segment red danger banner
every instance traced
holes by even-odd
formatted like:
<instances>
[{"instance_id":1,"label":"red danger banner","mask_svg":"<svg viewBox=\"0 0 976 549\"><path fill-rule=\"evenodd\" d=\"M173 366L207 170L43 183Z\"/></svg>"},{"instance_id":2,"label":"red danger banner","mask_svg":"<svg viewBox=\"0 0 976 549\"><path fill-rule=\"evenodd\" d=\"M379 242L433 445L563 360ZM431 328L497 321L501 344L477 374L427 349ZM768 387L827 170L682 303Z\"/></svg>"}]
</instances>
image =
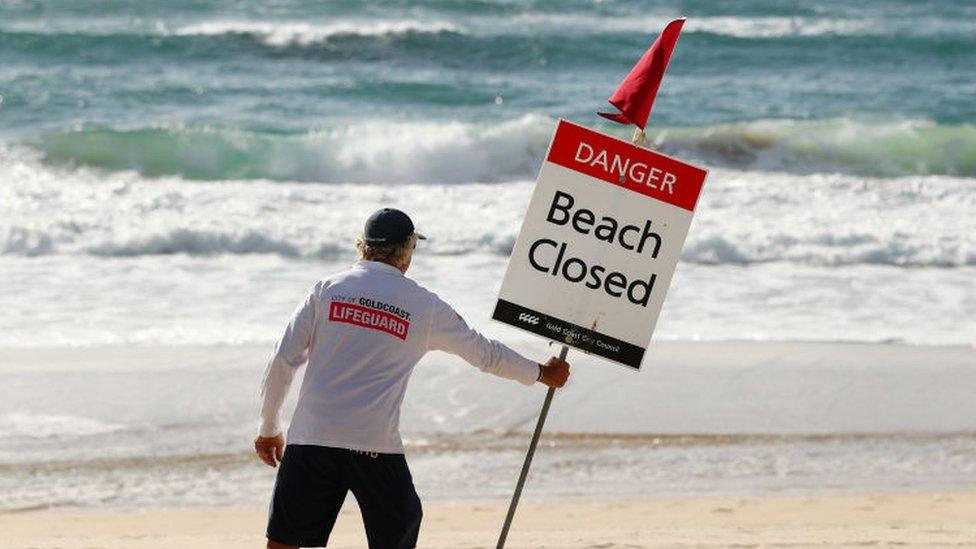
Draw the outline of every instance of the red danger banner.
<instances>
[{"instance_id":1,"label":"red danger banner","mask_svg":"<svg viewBox=\"0 0 976 549\"><path fill-rule=\"evenodd\" d=\"M566 121L560 121L547 160L564 167L679 207L693 212L706 175L706 171L664 155L593 131Z\"/></svg>"},{"instance_id":2,"label":"red danger banner","mask_svg":"<svg viewBox=\"0 0 976 549\"><path fill-rule=\"evenodd\" d=\"M331 301L329 311L329 320L381 331L405 340L409 329L409 322L390 313L354 304L337 301Z\"/></svg>"}]
</instances>

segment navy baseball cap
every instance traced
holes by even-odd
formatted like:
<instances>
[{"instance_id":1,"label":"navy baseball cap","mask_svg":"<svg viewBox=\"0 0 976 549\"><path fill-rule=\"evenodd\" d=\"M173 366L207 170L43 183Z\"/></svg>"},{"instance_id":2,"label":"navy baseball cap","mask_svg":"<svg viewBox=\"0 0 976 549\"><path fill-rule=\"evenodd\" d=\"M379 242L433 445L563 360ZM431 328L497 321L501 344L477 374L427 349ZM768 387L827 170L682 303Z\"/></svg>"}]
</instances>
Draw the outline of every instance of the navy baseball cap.
<instances>
[{"instance_id":1,"label":"navy baseball cap","mask_svg":"<svg viewBox=\"0 0 976 549\"><path fill-rule=\"evenodd\" d=\"M364 228L364 240L368 245L399 244L407 241L410 236L415 235L422 240L426 240L425 236L415 232L414 224L407 214L397 209L389 208L384 208L375 212L366 220Z\"/></svg>"}]
</instances>

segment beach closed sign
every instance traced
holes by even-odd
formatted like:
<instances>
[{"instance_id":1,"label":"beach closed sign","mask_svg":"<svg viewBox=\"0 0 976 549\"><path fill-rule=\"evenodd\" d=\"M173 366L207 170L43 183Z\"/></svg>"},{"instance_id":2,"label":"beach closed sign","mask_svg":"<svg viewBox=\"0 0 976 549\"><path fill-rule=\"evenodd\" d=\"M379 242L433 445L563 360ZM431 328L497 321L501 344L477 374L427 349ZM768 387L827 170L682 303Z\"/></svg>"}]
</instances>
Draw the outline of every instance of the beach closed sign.
<instances>
[{"instance_id":1,"label":"beach closed sign","mask_svg":"<svg viewBox=\"0 0 976 549\"><path fill-rule=\"evenodd\" d=\"M706 174L703 169L565 121L560 121L543 165L505 275L493 315L496 320L635 369L639 369L661 309L684 242Z\"/></svg>"}]
</instances>

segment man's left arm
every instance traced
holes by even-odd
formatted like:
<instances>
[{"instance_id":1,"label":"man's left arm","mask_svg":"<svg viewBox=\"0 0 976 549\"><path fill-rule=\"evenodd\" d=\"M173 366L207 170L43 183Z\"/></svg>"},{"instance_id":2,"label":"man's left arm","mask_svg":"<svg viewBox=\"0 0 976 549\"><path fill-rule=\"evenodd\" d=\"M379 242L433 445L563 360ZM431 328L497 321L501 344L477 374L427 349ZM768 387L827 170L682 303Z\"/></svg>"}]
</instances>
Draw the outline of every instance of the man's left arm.
<instances>
[{"instance_id":1,"label":"man's left arm","mask_svg":"<svg viewBox=\"0 0 976 549\"><path fill-rule=\"evenodd\" d=\"M500 342L486 337L469 327L465 321L448 305L436 297L432 309L430 336L427 348L445 351L457 355L484 372L517 381L525 385L532 385L537 381L553 387L563 387L569 375L569 364L553 356L546 364L540 364L527 358Z\"/></svg>"}]
</instances>

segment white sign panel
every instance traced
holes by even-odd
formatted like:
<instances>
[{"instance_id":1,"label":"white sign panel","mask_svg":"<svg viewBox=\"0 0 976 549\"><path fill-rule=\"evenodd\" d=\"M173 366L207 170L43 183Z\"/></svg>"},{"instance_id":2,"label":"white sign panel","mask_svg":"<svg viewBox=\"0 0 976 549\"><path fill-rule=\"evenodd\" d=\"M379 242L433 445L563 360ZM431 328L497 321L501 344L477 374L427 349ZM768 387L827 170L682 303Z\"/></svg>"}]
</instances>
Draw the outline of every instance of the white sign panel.
<instances>
[{"instance_id":1,"label":"white sign panel","mask_svg":"<svg viewBox=\"0 0 976 549\"><path fill-rule=\"evenodd\" d=\"M653 331L682 248L706 174L703 169L565 121L560 121L543 165L496 303L493 319L638 370Z\"/></svg>"}]
</instances>

